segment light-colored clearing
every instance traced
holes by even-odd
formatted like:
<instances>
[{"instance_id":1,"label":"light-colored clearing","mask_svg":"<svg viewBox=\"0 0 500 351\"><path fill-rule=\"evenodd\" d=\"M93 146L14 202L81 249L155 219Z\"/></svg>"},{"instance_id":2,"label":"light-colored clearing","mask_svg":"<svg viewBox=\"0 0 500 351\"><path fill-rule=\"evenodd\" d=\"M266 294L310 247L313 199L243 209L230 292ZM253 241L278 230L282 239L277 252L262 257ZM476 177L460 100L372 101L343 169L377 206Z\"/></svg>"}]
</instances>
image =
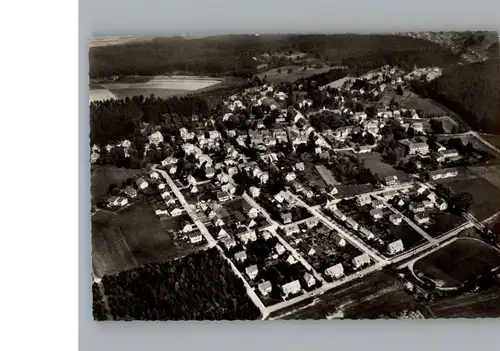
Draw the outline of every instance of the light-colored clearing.
<instances>
[{"instance_id":1,"label":"light-colored clearing","mask_svg":"<svg viewBox=\"0 0 500 351\"><path fill-rule=\"evenodd\" d=\"M98 101L102 101L110 99L117 99L117 97L107 89L93 89L89 90L89 103L91 102Z\"/></svg>"},{"instance_id":2,"label":"light-colored clearing","mask_svg":"<svg viewBox=\"0 0 500 351\"><path fill-rule=\"evenodd\" d=\"M323 86L321 87L325 87L338 88L342 87L345 82L349 81L349 80L354 82L357 79L352 77L346 76L346 77L338 79L339 80L334 81Z\"/></svg>"},{"instance_id":3,"label":"light-colored clearing","mask_svg":"<svg viewBox=\"0 0 500 351\"><path fill-rule=\"evenodd\" d=\"M208 87L219 83L222 81L214 78L187 77L187 76L157 76L146 82L128 83L114 83L102 84L105 88L113 90L132 89L162 89L185 90L192 91Z\"/></svg>"}]
</instances>

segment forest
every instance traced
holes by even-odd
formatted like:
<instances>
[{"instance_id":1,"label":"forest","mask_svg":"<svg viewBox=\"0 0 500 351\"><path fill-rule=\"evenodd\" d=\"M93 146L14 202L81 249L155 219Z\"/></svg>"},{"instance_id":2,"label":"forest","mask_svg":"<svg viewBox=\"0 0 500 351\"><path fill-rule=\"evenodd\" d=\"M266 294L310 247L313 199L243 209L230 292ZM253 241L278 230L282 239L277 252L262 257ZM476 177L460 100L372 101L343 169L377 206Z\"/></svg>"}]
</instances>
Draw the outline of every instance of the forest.
<instances>
[{"instance_id":1,"label":"forest","mask_svg":"<svg viewBox=\"0 0 500 351\"><path fill-rule=\"evenodd\" d=\"M425 85L418 84L414 84L413 88L417 93L429 96L462 116L471 127L479 131L496 134L500 133L500 59L493 60L459 67L452 70L445 70L442 77L436 79Z\"/></svg>"},{"instance_id":2,"label":"forest","mask_svg":"<svg viewBox=\"0 0 500 351\"><path fill-rule=\"evenodd\" d=\"M454 57L448 50L432 42L405 36L374 34L367 35L355 34L337 34L333 35L225 35L186 40L180 37L158 38L148 42L126 44L106 47L92 47L89 51L90 78L108 78L113 76L140 75L181 74L219 76L235 76L248 78L257 72L257 61L252 58L265 53L270 55L285 52L304 52L331 65L346 63L350 66L354 58L361 56L357 64L361 68L365 69L367 60L376 60L377 67L387 64L397 63L404 65L422 64L437 65Z\"/></svg>"},{"instance_id":3,"label":"forest","mask_svg":"<svg viewBox=\"0 0 500 351\"><path fill-rule=\"evenodd\" d=\"M206 251L199 252L174 261L148 264L129 271L124 271L112 276L104 276L102 280L110 311L110 317L114 320L253 320L259 317L260 312L247 295L243 283L232 271L231 267L221 256L215 247Z\"/></svg>"}]
</instances>

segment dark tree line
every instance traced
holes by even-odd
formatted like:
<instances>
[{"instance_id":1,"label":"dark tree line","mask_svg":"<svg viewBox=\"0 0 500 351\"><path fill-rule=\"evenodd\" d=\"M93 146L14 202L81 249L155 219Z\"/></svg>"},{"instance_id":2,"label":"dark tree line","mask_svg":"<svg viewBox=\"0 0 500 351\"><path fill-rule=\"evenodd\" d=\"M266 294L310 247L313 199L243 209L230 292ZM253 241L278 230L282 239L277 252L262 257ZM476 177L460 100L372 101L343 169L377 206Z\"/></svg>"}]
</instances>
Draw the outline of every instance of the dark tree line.
<instances>
[{"instance_id":1,"label":"dark tree line","mask_svg":"<svg viewBox=\"0 0 500 351\"><path fill-rule=\"evenodd\" d=\"M334 35L262 35L258 36L248 35L226 35L186 40L182 38L158 38L148 42L134 43L105 47L92 47L89 52L90 78L132 75L150 75L184 73L215 76L220 75L230 75L244 77L250 77L257 72L257 62L252 58L264 53L273 54L279 52L301 51L325 62L334 64L346 62L348 66L360 55L366 55L364 59L359 59L357 66L364 69L371 69L365 65L375 59L377 67L387 64L409 64L436 65L448 58L449 52L437 44L424 40L401 36L373 34L367 35L344 34Z\"/></svg>"},{"instance_id":2,"label":"dark tree line","mask_svg":"<svg viewBox=\"0 0 500 351\"><path fill-rule=\"evenodd\" d=\"M248 297L242 282L233 272L229 265L215 248L190 255L175 261L147 264L132 270L122 272L113 276L104 276L102 280L108 299L111 317L115 320L239 320L256 319L259 315L259 311Z\"/></svg>"},{"instance_id":3,"label":"dark tree line","mask_svg":"<svg viewBox=\"0 0 500 351\"><path fill-rule=\"evenodd\" d=\"M477 130L496 134L500 132L500 60L493 59L486 62L477 63L448 70L445 70L443 76L434 80L427 84L418 83L414 83L413 87L416 92L430 97L441 103L462 116L470 126Z\"/></svg>"}]
</instances>

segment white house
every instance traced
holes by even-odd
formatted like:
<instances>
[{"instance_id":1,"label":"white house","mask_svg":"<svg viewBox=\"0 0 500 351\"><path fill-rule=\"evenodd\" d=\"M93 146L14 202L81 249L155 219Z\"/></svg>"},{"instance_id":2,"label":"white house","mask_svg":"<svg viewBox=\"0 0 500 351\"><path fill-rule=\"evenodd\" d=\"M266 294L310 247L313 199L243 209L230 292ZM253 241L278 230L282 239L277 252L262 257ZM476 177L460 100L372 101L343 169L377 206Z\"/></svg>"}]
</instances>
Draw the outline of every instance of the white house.
<instances>
[{"instance_id":1,"label":"white house","mask_svg":"<svg viewBox=\"0 0 500 351\"><path fill-rule=\"evenodd\" d=\"M297 162L295 165L295 169L298 171L304 171L305 167L303 162Z\"/></svg>"},{"instance_id":2,"label":"white house","mask_svg":"<svg viewBox=\"0 0 500 351\"><path fill-rule=\"evenodd\" d=\"M425 207L423 203L419 202L411 202L409 206L410 211L414 212L415 213L420 213L425 211Z\"/></svg>"},{"instance_id":3,"label":"white house","mask_svg":"<svg viewBox=\"0 0 500 351\"><path fill-rule=\"evenodd\" d=\"M334 244L339 247L344 247L346 246L346 242L345 239L338 235L335 235L334 240Z\"/></svg>"},{"instance_id":4,"label":"white house","mask_svg":"<svg viewBox=\"0 0 500 351\"><path fill-rule=\"evenodd\" d=\"M262 184L266 184L269 178L269 176L268 172L264 172L260 174L259 179Z\"/></svg>"},{"instance_id":5,"label":"white house","mask_svg":"<svg viewBox=\"0 0 500 351\"><path fill-rule=\"evenodd\" d=\"M127 186L124 190L124 194L130 198L135 198L137 196L137 192L136 189L132 188L131 186Z\"/></svg>"},{"instance_id":6,"label":"white house","mask_svg":"<svg viewBox=\"0 0 500 351\"><path fill-rule=\"evenodd\" d=\"M164 141L162 134L158 131L149 136L149 143L152 144L158 145L160 143Z\"/></svg>"},{"instance_id":7,"label":"white house","mask_svg":"<svg viewBox=\"0 0 500 351\"><path fill-rule=\"evenodd\" d=\"M249 189L250 195L255 198L259 196L260 194L260 188L254 187L256 186L251 186Z\"/></svg>"},{"instance_id":8,"label":"white house","mask_svg":"<svg viewBox=\"0 0 500 351\"><path fill-rule=\"evenodd\" d=\"M272 234L267 230L265 230L262 234L263 239L266 240L270 240L268 239L272 238Z\"/></svg>"},{"instance_id":9,"label":"white house","mask_svg":"<svg viewBox=\"0 0 500 351\"><path fill-rule=\"evenodd\" d=\"M288 297L289 294L296 294L301 291L301 288L300 283L298 280L294 280L294 281L288 283L281 286L281 290L283 295L285 298Z\"/></svg>"},{"instance_id":10,"label":"white house","mask_svg":"<svg viewBox=\"0 0 500 351\"><path fill-rule=\"evenodd\" d=\"M227 250L231 249L231 248L236 246L237 243L236 242L234 238L227 236L226 236L222 238L221 241ZM220 230L223 231L223 229ZM224 231L225 233L225 230Z\"/></svg>"},{"instance_id":11,"label":"white house","mask_svg":"<svg viewBox=\"0 0 500 351\"><path fill-rule=\"evenodd\" d=\"M282 244L278 243L277 243L274 248L276 252L278 255L282 255L286 250L284 246Z\"/></svg>"},{"instance_id":12,"label":"white house","mask_svg":"<svg viewBox=\"0 0 500 351\"><path fill-rule=\"evenodd\" d=\"M428 223L430 220L429 215L426 213L416 213L414 217L415 221L419 224L421 224Z\"/></svg>"},{"instance_id":13,"label":"white house","mask_svg":"<svg viewBox=\"0 0 500 351\"><path fill-rule=\"evenodd\" d=\"M149 184L147 184L149 183L142 178L138 178L140 179L137 179L136 184L138 187L138 188L142 190L147 188Z\"/></svg>"},{"instance_id":14,"label":"white house","mask_svg":"<svg viewBox=\"0 0 500 351\"><path fill-rule=\"evenodd\" d=\"M325 273L325 275L332 278L337 279L344 275L344 269L341 263L339 263L326 269L324 273Z\"/></svg>"},{"instance_id":15,"label":"white house","mask_svg":"<svg viewBox=\"0 0 500 351\"><path fill-rule=\"evenodd\" d=\"M236 192L236 188L233 184L229 183L228 183L221 185L221 190L228 193L232 195Z\"/></svg>"},{"instance_id":16,"label":"white house","mask_svg":"<svg viewBox=\"0 0 500 351\"><path fill-rule=\"evenodd\" d=\"M184 233L187 233L193 231L193 228L191 224L189 223L185 223L182 229L183 234Z\"/></svg>"},{"instance_id":17,"label":"white house","mask_svg":"<svg viewBox=\"0 0 500 351\"><path fill-rule=\"evenodd\" d=\"M284 228L285 235L288 236L292 235L296 233L300 233L300 230L297 224L292 224L285 227Z\"/></svg>"},{"instance_id":18,"label":"white house","mask_svg":"<svg viewBox=\"0 0 500 351\"><path fill-rule=\"evenodd\" d=\"M162 161L161 164L164 167L174 165L179 161L176 158L172 157L168 157Z\"/></svg>"},{"instance_id":19,"label":"white house","mask_svg":"<svg viewBox=\"0 0 500 351\"><path fill-rule=\"evenodd\" d=\"M375 208L373 209L371 209L370 212L371 217L376 220L383 218L383 211L381 209Z\"/></svg>"},{"instance_id":20,"label":"white house","mask_svg":"<svg viewBox=\"0 0 500 351\"><path fill-rule=\"evenodd\" d=\"M223 202L229 200L229 198L230 198L228 193L223 191L221 191L217 192L217 195L216 195L219 202Z\"/></svg>"},{"instance_id":21,"label":"white house","mask_svg":"<svg viewBox=\"0 0 500 351\"><path fill-rule=\"evenodd\" d=\"M352 263L355 269L357 269L365 265L370 263L370 258L368 254L366 253L364 253L360 255L353 258Z\"/></svg>"},{"instance_id":22,"label":"white house","mask_svg":"<svg viewBox=\"0 0 500 351\"><path fill-rule=\"evenodd\" d=\"M250 241L254 241L257 239L255 231L251 230L252 231L246 231L237 235L239 239L243 244L247 244Z\"/></svg>"},{"instance_id":23,"label":"white house","mask_svg":"<svg viewBox=\"0 0 500 351\"><path fill-rule=\"evenodd\" d=\"M362 234L366 240L373 240L375 237L373 233L369 230L364 227L360 226L359 229L360 234Z\"/></svg>"},{"instance_id":24,"label":"white house","mask_svg":"<svg viewBox=\"0 0 500 351\"><path fill-rule=\"evenodd\" d=\"M291 265L296 264L298 262L296 258L292 255L290 254L286 260L287 263Z\"/></svg>"},{"instance_id":25,"label":"white house","mask_svg":"<svg viewBox=\"0 0 500 351\"><path fill-rule=\"evenodd\" d=\"M289 182L291 182L296 179L296 176L294 172L290 172L286 175L285 179Z\"/></svg>"},{"instance_id":26,"label":"white house","mask_svg":"<svg viewBox=\"0 0 500 351\"><path fill-rule=\"evenodd\" d=\"M191 243L197 243L201 242L203 238L201 233L199 232L194 232L196 233L191 233L189 234L189 238Z\"/></svg>"},{"instance_id":27,"label":"white house","mask_svg":"<svg viewBox=\"0 0 500 351\"><path fill-rule=\"evenodd\" d=\"M272 289L272 285L269 281L265 281L259 284L258 285L258 289L262 296L268 296L270 292L271 294Z\"/></svg>"},{"instance_id":28,"label":"white house","mask_svg":"<svg viewBox=\"0 0 500 351\"><path fill-rule=\"evenodd\" d=\"M182 209L181 209L177 207L174 208L170 211L172 216L177 216L181 214L182 213Z\"/></svg>"},{"instance_id":29,"label":"white house","mask_svg":"<svg viewBox=\"0 0 500 351\"><path fill-rule=\"evenodd\" d=\"M215 172L214 168L206 168L205 171L205 176L210 179L211 178L213 178L215 174Z\"/></svg>"},{"instance_id":30,"label":"white house","mask_svg":"<svg viewBox=\"0 0 500 351\"><path fill-rule=\"evenodd\" d=\"M234 258L236 261L240 263L245 261L247 259L247 255L245 251L241 251L236 253L235 252Z\"/></svg>"},{"instance_id":31,"label":"white house","mask_svg":"<svg viewBox=\"0 0 500 351\"><path fill-rule=\"evenodd\" d=\"M192 175L188 175L187 180L188 184L191 185L195 186L197 185L197 181L196 180Z\"/></svg>"},{"instance_id":32,"label":"white house","mask_svg":"<svg viewBox=\"0 0 500 351\"><path fill-rule=\"evenodd\" d=\"M158 179L160 178L159 174L155 171L151 171L149 174L149 177L152 179Z\"/></svg>"},{"instance_id":33,"label":"white house","mask_svg":"<svg viewBox=\"0 0 500 351\"><path fill-rule=\"evenodd\" d=\"M345 221L347 219L346 215L342 213L342 212L338 210L334 210L333 212L332 210L333 215L338 219L342 221Z\"/></svg>"},{"instance_id":34,"label":"white house","mask_svg":"<svg viewBox=\"0 0 500 351\"><path fill-rule=\"evenodd\" d=\"M444 199L440 198L437 198L435 202L437 208L442 211L446 210L448 206L446 201Z\"/></svg>"},{"instance_id":35,"label":"white house","mask_svg":"<svg viewBox=\"0 0 500 351\"><path fill-rule=\"evenodd\" d=\"M257 265L252 265L247 267L246 267L245 271L247 276L252 280L255 279L258 273L258 269Z\"/></svg>"},{"instance_id":36,"label":"white house","mask_svg":"<svg viewBox=\"0 0 500 351\"><path fill-rule=\"evenodd\" d=\"M372 202L372 207L375 209L381 209L385 207L385 205L383 201L379 200L376 200Z\"/></svg>"},{"instance_id":37,"label":"white house","mask_svg":"<svg viewBox=\"0 0 500 351\"><path fill-rule=\"evenodd\" d=\"M347 217L346 222L349 226L350 227L354 230L357 230L359 226L359 224L351 218L349 217Z\"/></svg>"},{"instance_id":38,"label":"white house","mask_svg":"<svg viewBox=\"0 0 500 351\"><path fill-rule=\"evenodd\" d=\"M312 228L318 225L319 223L319 219L315 216L308 218L305 221L306 224L308 228Z\"/></svg>"},{"instance_id":39,"label":"white house","mask_svg":"<svg viewBox=\"0 0 500 351\"><path fill-rule=\"evenodd\" d=\"M250 218L256 218L258 215L258 210L246 202L244 202L242 210L243 210L243 214L244 213Z\"/></svg>"},{"instance_id":40,"label":"white house","mask_svg":"<svg viewBox=\"0 0 500 351\"><path fill-rule=\"evenodd\" d=\"M362 194L364 195L359 195L356 200L356 202L359 206L363 206L371 203L371 199L370 195L366 195Z\"/></svg>"},{"instance_id":41,"label":"white house","mask_svg":"<svg viewBox=\"0 0 500 351\"><path fill-rule=\"evenodd\" d=\"M403 243L401 240L397 240L387 245L387 250L388 254L393 255L400 252L404 251L404 248Z\"/></svg>"},{"instance_id":42,"label":"white house","mask_svg":"<svg viewBox=\"0 0 500 351\"><path fill-rule=\"evenodd\" d=\"M389 216L389 220L395 225L400 225L402 221L402 216L399 214L394 213Z\"/></svg>"},{"instance_id":43,"label":"white house","mask_svg":"<svg viewBox=\"0 0 500 351\"><path fill-rule=\"evenodd\" d=\"M108 201L108 205L117 207L118 206L124 206L128 204L128 199L125 197L115 196L111 196Z\"/></svg>"},{"instance_id":44,"label":"white house","mask_svg":"<svg viewBox=\"0 0 500 351\"><path fill-rule=\"evenodd\" d=\"M160 183L157 185L157 189L159 190L163 190L166 186L166 184L164 183Z\"/></svg>"},{"instance_id":45,"label":"white house","mask_svg":"<svg viewBox=\"0 0 500 351\"><path fill-rule=\"evenodd\" d=\"M309 288L315 285L316 284L316 280L310 273L306 272L303 277L304 282L306 286L307 287Z\"/></svg>"}]
</instances>

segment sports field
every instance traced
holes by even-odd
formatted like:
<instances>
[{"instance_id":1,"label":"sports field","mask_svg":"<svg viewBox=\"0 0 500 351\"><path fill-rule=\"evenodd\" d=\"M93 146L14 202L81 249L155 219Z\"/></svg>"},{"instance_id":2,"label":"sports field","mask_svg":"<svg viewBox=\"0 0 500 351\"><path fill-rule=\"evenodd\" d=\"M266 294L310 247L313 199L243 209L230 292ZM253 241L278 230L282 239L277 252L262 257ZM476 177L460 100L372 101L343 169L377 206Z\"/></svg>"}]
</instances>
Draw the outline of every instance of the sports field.
<instances>
[{"instance_id":1,"label":"sports field","mask_svg":"<svg viewBox=\"0 0 500 351\"><path fill-rule=\"evenodd\" d=\"M448 288L460 287L466 280L476 277L486 271L500 266L500 251L493 247L477 239L465 238L460 238L454 242L428 255L417 261L414 265L414 273L417 277L424 276L435 282L437 287Z\"/></svg>"}]
</instances>

